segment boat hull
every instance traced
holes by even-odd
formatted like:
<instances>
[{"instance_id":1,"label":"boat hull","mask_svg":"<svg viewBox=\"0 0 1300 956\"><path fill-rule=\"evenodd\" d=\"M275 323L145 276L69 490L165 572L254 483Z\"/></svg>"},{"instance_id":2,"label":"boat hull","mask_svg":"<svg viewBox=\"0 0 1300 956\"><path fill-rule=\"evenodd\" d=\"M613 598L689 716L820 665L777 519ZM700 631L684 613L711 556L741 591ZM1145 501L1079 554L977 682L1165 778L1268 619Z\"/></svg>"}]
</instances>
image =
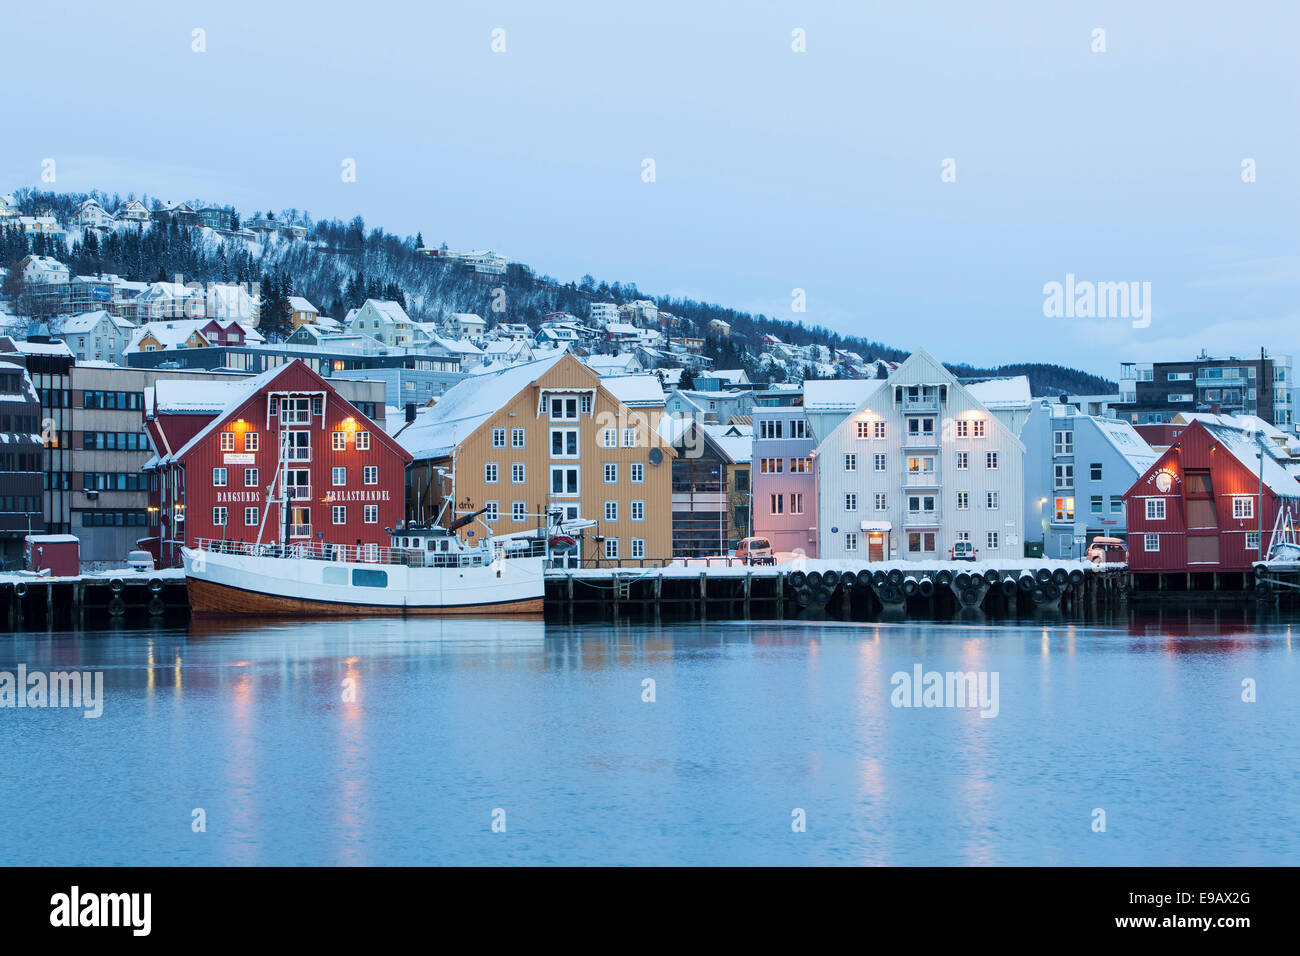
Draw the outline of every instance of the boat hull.
<instances>
[{"instance_id":1,"label":"boat hull","mask_svg":"<svg viewBox=\"0 0 1300 956\"><path fill-rule=\"evenodd\" d=\"M362 616L448 616L471 615L541 615L544 610L542 597L504 602L449 606L399 606L321 601L266 594L194 578L186 577L192 614L206 617L265 616L357 617Z\"/></svg>"},{"instance_id":2,"label":"boat hull","mask_svg":"<svg viewBox=\"0 0 1300 956\"><path fill-rule=\"evenodd\" d=\"M427 568L234 555L183 549L191 612L198 617L277 616L310 617L507 615L541 615L543 608L543 560L531 558L508 559L491 565L457 568ZM356 586L359 579L384 583Z\"/></svg>"}]
</instances>

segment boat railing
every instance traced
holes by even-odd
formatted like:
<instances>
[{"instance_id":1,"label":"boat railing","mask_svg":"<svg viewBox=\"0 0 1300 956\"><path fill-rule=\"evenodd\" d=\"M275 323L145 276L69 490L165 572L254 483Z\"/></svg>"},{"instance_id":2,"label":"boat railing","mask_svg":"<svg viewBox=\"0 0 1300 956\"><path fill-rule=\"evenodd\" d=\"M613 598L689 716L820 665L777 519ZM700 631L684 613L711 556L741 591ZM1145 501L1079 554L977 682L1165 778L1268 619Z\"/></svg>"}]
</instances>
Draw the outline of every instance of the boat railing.
<instances>
[{"instance_id":1,"label":"boat railing","mask_svg":"<svg viewBox=\"0 0 1300 956\"><path fill-rule=\"evenodd\" d=\"M287 547L278 542L262 543L221 539L198 538L193 546L198 550L212 553L258 557L270 557L415 567L463 567L480 566L491 563L493 555L483 549L449 552L431 551L421 548L393 548L372 544L346 545L312 541L292 541ZM544 544L540 550L534 547L523 549L501 548L494 553L504 559L544 555Z\"/></svg>"}]
</instances>

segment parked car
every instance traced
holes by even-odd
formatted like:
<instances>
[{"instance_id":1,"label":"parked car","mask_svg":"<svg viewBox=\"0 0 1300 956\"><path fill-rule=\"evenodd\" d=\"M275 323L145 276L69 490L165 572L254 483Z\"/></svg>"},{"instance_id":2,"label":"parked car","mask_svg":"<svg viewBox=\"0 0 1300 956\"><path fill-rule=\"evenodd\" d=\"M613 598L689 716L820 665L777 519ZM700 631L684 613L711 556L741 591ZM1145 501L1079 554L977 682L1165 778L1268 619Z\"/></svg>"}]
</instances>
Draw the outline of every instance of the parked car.
<instances>
[{"instance_id":1,"label":"parked car","mask_svg":"<svg viewBox=\"0 0 1300 956\"><path fill-rule=\"evenodd\" d=\"M142 572L153 571L155 568L155 562L150 552L142 550L133 550L128 555L126 561L128 569L135 571Z\"/></svg>"},{"instance_id":2,"label":"parked car","mask_svg":"<svg viewBox=\"0 0 1300 956\"><path fill-rule=\"evenodd\" d=\"M761 537L745 537L740 543L736 550L735 555L743 564L752 565L771 565L775 564L774 555L769 540Z\"/></svg>"},{"instance_id":3,"label":"parked car","mask_svg":"<svg viewBox=\"0 0 1300 956\"><path fill-rule=\"evenodd\" d=\"M1095 564L1120 563L1127 563L1128 558L1126 545L1123 539L1113 537L1097 536L1093 540L1086 552L1086 559Z\"/></svg>"},{"instance_id":4,"label":"parked car","mask_svg":"<svg viewBox=\"0 0 1300 956\"><path fill-rule=\"evenodd\" d=\"M974 562L976 559L976 553L972 542L968 541L959 541L955 543L950 551L950 559L956 561L969 561Z\"/></svg>"}]
</instances>

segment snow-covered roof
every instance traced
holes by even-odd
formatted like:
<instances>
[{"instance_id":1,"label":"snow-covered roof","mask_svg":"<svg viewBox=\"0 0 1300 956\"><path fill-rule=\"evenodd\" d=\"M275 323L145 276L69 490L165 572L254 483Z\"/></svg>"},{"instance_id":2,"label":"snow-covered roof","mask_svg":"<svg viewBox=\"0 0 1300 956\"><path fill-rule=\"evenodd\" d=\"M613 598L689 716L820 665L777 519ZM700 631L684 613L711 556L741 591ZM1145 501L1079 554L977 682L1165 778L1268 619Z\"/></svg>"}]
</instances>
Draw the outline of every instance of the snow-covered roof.
<instances>
[{"instance_id":1,"label":"snow-covered roof","mask_svg":"<svg viewBox=\"0 0 1300 956\"><path fill-rule=\"evenodd\" d=\"M727 456L733 464L747 463L751 461L753 446L753 425L719 424L702 424L701 427Z\"/></svg>"},{"instance_id":2,"label":"snow-covered roof","mask_svg":"<svg viewBox=\"0 0 1300 956\"><path fill-rule=\"evenodd\" d=\"M968 383L963 386L971 395L987 408L1028 407L1032 401L1030 386L1027 376L1019 375Z\"/></svg>"},{"instance_id":3,"label":"snow-covered roof","mask_svg":"<svg viewBox=\"0 0 1300 956\"><path fill-rule=\"evenodd\" d=\"M23 341L14 343L17 351L22 354L41 355L58 355L72 357L72 352L66 344L60 341L45 343Z\"/></svg>"},{"instance_id":4,"label":"snow-covered roof","mask_svg":"<svg viewBox=\"0 0 1300 956\"><path fill-rule=\"evenodd\" d=\"M161 386L179 386L185 388L193 388L198 384L207 386L201 394L195 396L188 409L178 411L192 413L210 413L214 416L210 422L196 433L185 445L174 453L173 458L179 460L195 447L211 432L223 423L226 412L232 412L251 398L286 370L292 367L292 363L273 368L250 378L238 381L227 381L219 383L196 383L190 380L161 379L154 384L155 403L159 401L158 391ZM223 402L216 404L214 394L207 389L220 384L224 389ZM172 397L169 401L178 402L178 398ZM198 407L206 402L208 407Z\"/></svg>"},{"instance_id":5,"label":"snow-covered roof","mask_svg":"<svg viewBox=\"0 0 1300 956\"><path fill-rule=\"evenodd\" d=\"M118 329L123 331L134 330L134 326L128 320L114 316L106 310L98 310L69 317L53 322L52 334L64 335L73 334L85 334L91 332L101 323L106 320Z\"/></svg>"},{"instance_id":6,"label":"snow-covered roof","mask_svg":"<svg viewBox=\"0 0 1300 956\"><path fill-rule=\"evenodd\" d=\"M289 296L288 303L291 310L297 312L306 312L315 313L318 311L314 305L304 297L298 296Z\"/></svg>"},{"instance_id":7,"label":"snow-covered roof","mask_svg":"<svg viewBox=\"0 0 1300 956\"><path fill-rule=\"evenodd\" d=\"M247 383L248 379L232 380L228 376L215 379L182 379L162 378L156 381L153 387L154 403L157 412L167 414L219 414L230 404L235 389Z\"/></svg>"},{"instance_id":8,"label":"snow-covered roof","mask_svg":"<svg viewBox=\"0 0 1300 956\"><path fill-rule=\"evenodd\" d=\"M656 375L647 373L635 375L602 376L600 380L602 385L621 401L630 407L644 407L663 406L665 402L665 395L660 379Z\"/></svg>"},{"instance_id":9,"label":"snow-covered roof","mask_svg":"<svg viewBox=\"0 0 1300 956\"><path fill-rule=\"evenodd\" d=\"M1143 474L1160 456L1139 433L1127 421L1097 416L1087 416L1095 425L1116 451L1129 461L1139 475Z\"/></svg>"},{"instance_id":10,"label":"snow-covered roof","mask_svg":"<svg viewBox=\"0 0 1300 956\"><path fill-rule=\"evenodd\" d=\"M1275 454L1278 449L1269 449L1270 454L1261 456L1258 452L1256 433L1235 423L1200 421L1211 435L1245 467L1255 476L1262 474L1264 484L1277 495L1288 498L1300 498L1300 484L1295 473L1282 465Z\"/></svg>"},{"instance_id":11,"label":"snow-covered roof","mask_svg":"<svg viewBox=\"0 0 1300 956\"><path fill-rule=\"evenodd\" d=\"M447 391L432 408L417 409L417 419L397 436L399 443L417 459L440 457L448 454L518 393L553 367L563 356L557 355L547 359L510 366L500 371L466 378Z\"/></svg>"},{"instance_id":12,"label":"snow-covered roof","mask_svg":"<svg viewBox=\"0 0 1300 956\"><path fill-rule=\"evenodd\" d=\"M811 411L824 410L843 410L854 411L886 383L887 379L862 379L828 380L813 379L803 382L804 408Z\"/></svg>"}]
</instances>

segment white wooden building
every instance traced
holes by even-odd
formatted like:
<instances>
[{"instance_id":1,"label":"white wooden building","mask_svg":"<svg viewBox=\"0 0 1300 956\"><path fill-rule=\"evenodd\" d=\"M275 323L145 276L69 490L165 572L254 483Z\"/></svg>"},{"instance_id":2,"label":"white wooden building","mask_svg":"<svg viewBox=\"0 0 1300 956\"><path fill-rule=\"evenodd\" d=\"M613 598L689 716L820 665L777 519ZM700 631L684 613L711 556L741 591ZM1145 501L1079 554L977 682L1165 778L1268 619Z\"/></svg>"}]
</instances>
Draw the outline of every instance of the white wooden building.
<instances>
[{"instance_id":1,"label":"white wooden building","mask_svg":"<svg viewBox=\"0 0 1300 956\"><path fill-rule=\"evenodd\" d=\"M823 558L850 558L865 561L947 559L956 541L971 541L978 560L1022 558L1024 446L1007 425L980 402L925 350L917 350L850 414L819 438L815 459L818 495L818 555Z\"/></svg>"}]
</instances>

